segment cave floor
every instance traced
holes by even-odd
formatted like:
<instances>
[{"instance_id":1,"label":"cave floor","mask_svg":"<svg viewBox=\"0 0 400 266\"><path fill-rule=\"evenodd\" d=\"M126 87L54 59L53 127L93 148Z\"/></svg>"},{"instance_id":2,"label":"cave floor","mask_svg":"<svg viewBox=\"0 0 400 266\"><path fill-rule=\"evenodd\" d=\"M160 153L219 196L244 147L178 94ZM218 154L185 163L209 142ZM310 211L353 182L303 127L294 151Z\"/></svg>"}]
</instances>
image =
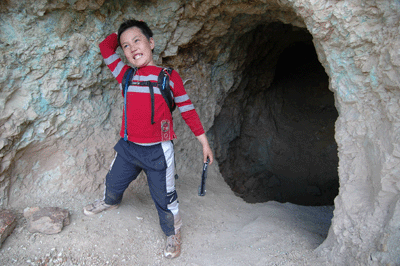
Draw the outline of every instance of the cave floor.
<instances>
[{"instance_id":1,"label":"cave floor","mask_svg":"<svg viewBox=\"0 0 400 266\"><path fill-rule=\"evenodd\" d=\"M200 198L197 194L198 185L191 181L197 178L180 178L177 182L181 213L184 223L182 230L182 255L174 260L165 259L162 252L165 240L159 225L156 211L147 188L129 188L126 192L121 206L117 209L105 212L93 217L87 217L81 212L82 207L96 198L96 195L78 195L72 199L68 198L49 199L37 204L41 206L54 206L67 208L71 215L71 223L63 229L61 233L54 235L46 235L39 233L30 233L26 228L26 222L22 215L23 205L16 208L19 217L17 226L11 236L6 239L0 250L0 265L175 265L329 265L324 258L318 257L314 251L325 239L331 222L333 206L306 207L289 203L280 203L271 201L266 203L249 204L234 195L222 178L215 174L217 170L213 164L209 171L206 196Z\"/></svg>"}]
</instances>

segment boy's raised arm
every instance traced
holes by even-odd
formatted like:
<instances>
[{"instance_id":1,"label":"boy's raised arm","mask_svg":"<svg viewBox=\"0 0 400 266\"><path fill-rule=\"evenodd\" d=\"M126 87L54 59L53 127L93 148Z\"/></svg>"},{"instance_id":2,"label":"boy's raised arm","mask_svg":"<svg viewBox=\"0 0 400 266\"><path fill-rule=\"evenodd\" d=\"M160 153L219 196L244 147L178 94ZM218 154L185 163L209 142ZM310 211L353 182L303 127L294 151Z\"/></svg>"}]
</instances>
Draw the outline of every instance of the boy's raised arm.
<instances>
[{"instance_id":1,"label":"boy's raised arm","mask_svg":"<svg viewBox=\"0 0 400 266\"><path fill-rule=\"evenodd\" d=\"M116 51L119 45L118 44L118 35L115 33L113 33L108 36L99 44L101 55L103 56L104 60L104 61L111 71L116 79L117 79L118 83L122 83L123 76L126 71L129 67L123 63L121 59L116 53Z\"/></svg>"}]
</instances>

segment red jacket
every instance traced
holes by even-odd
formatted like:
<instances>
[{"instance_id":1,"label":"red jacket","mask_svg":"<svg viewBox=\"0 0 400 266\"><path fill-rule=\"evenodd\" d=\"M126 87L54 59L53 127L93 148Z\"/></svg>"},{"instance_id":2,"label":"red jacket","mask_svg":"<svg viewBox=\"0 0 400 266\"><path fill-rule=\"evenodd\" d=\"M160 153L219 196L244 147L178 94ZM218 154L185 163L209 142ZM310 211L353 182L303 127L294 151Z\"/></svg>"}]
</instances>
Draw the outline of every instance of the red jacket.
<instances>
[{"instance_id":1,"label":"red jacket","mask_svg":"<svg viewBox=\"0 0 400 266\"><path fill-rule=\"evenodd\" d=\"M137 143L153 143L175 139L176 136L173 130L173 120L169 108L157 87L154 88L154 124L151 124L151 101L149 88L145 86L138 86L130 85L127 94L127 124L128 140ZM205 133L198 115L184 88L182 80L177 72L173 70L170 76L170 88L173 93L175 102L183 118L194 134L198 136ZM101 53L107 65L120 85L121 92L123 91L121 84L123 77L129 66L124 64L120 58L115 52L118 47L117 34L113 33L107 37L99 45ZM156 66L146 66L138 69L135 76L133 77L133 81L146 81L157 82L160 71L164 68ZM124 138L125 122L125 109L123 114L120 135Z\"/></svg>"}]
</instances>

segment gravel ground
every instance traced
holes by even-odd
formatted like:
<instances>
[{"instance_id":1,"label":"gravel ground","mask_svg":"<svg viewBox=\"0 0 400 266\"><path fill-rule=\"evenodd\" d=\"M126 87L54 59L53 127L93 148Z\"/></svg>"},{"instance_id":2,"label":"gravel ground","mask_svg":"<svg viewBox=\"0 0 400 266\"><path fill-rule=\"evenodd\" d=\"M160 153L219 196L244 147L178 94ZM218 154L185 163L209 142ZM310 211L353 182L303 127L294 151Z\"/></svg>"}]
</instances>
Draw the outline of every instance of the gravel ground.
<instances>
[{"instance_id":1,"label":"gravel ground","mask_svg":"<svg viewBox=\"0 0 400 266\"><path fill-rule=\"evenodd\" d=\"M285 203L269 202L265 203L249 204L234 195L222 179L218 178L211 169L207 182L207 194L203 198L197 195L197 184L178 179L177 188L184 225L182 229L182 255L170 261L162 256L165 238L158 223L158 217L147 187L143 186L128 188L121 205L118 209L108 211L93 217L83 216L82 207L102 195L78 195L73 198L60 198L35 201L35 205L43 207L60 207L68 209L71 215L71 224L63 228L61 233L54 235L46 235L39 233L30 233L26 228L26 221L22 215L24 206L13 206L14 211L18 213L18 224L12 235L7 238L0 250L0 265L30 265L35 266L66 265L113 265L117 266L132 265L264 265L329 265L324 258L318 258L313 251L325 240L331 221L334 206L308 207Z\"/></svg>"}]
</instances>

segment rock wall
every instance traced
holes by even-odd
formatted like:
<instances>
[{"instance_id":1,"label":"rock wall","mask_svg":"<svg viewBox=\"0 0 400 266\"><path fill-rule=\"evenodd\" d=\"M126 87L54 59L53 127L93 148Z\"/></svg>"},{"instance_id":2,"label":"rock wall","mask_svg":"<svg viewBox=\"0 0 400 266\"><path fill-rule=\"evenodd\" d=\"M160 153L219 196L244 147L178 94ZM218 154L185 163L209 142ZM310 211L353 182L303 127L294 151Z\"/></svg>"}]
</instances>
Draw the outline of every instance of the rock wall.
<instances>
[{"instance_id":1,"label":"rock wall","mask_svg":"<svg viewBox=\"0 0 400 266\"><path fill-rule=\"evenodd\" d=\"M228 94L238 89L243 80L243 63L248 55L246 50L235 50L233 44L244 35L259 26L279 22L307 29L310 33L320 61L329 77L330 88L334 93L338 114L335 137L338 145L340 190L335 200L335 212L328 238L316 251L340 265L358 265L399 264L400 190L399 168L400 160L400 74L400 39L399 32L400 4L397 0L379 1L278 0L230 1L213 0L173 1L116 1L93 0L53 1L7 0L0 3L0 190L1 206L24 207L28 204L61 201L82 193L98 194L113 153L111 148L118 138L122 101L111 74L104 64L99 52L98 43L108 34L115 31L125 18L133 17L147 21L154 31L156 40L155 59L158 64L173 65L187 82L187 90L200 115L206 130L213 126L214 119L220 112ZM178 170L184 173L200 165L198 158L199 145L178 114L174 114L179 138L176 143Z\"/></svg>"},{"instance_id":2,"label":"rock wall","mask_svg":"<svg viewBox=\"0 0 400 266\"><path fill-rule=\"evenodd\" d=\"M330 85L335 94L339 117L336 123L336 138L339 148L339 162L340 192L335 201L335 216L328 238L320 248L321 252L326 248L331 249L332 254L342 254L335 260L341 263L360 265L367 264L375 265L379 263L399 263L400 248L395 239L399 237L398 208L399 204L399 139L399 84L399 54L395 51L399 49L399 14L400 4L397 0L380 3L373 1L348 3L341 1L331 7L325 6L323 12L312 15L316 20L305 19L307 26L315 39L315 46L319 52L320 60L325 67L330 78ZM321 40L316 32L320 32L323 24L328 32ZM328 24L322 22L327 16L330 18ZM341 25L332 28L326 25Z\"/></svg>"}]
</instances>

